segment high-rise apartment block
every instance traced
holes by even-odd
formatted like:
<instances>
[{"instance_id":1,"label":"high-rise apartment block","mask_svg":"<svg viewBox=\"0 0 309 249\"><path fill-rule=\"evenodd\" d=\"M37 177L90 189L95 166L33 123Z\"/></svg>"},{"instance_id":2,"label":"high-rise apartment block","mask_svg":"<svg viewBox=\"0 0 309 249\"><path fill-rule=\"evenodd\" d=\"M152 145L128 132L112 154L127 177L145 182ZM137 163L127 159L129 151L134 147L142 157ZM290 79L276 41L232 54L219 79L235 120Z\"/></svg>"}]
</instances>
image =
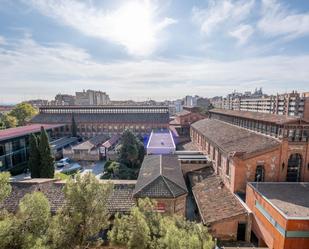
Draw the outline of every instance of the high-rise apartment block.
<instances>
[{"instance_id":1,"label":"high-rise apartment block","mask_svg":"<svg viewBox=\"0 0 309 249\"><path fill-rule=\"evenodd\" d=\"M299 93L295 91L288 93L273 95L268 96L259 91L249 95L247 91L245 94L230 94L225 98L212 100L213 105L217 108L219 108L231 110L259 112L266 113L276 114L288 116L296 116L304 118L309 120L309 92L303 93Z\"/></svg>"},{"instance_id":2,"label":"high-rise apartment block","mask_svg":"<svg viewBox=\"0 0 309 249\"><path fill-rule=\"evenodd\" d=\"M88 105L93 106L106 105L110 103L110 100L109 95L108 95L104 92L99 91L87 90L88 91L83 90L82 92L76 92L76 96L75 103L77 105L90 106Z\"/></svg>"}]
</instances>

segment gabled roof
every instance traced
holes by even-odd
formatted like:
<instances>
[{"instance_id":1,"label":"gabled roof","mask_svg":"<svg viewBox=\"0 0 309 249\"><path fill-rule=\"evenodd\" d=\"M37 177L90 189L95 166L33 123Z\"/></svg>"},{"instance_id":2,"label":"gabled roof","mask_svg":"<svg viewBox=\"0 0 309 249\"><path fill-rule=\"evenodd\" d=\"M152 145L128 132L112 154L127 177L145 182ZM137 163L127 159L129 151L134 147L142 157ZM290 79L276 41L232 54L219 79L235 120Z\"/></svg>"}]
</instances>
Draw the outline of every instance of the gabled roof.
<instances>
[{"instance_id":1,"label":"gabled roof","mask_svg":"<svg viewBox=\"0 0 309 249\"><path fill-rule=\"evenodd\" d=\"M198 121L191 125L195 129L203 135L209 140L215 144L222 150L227 153L237 153L237 152L246 156L249 154L254 154L278 147L280 144L279 140L276 139L263 134L261 134L227 123L219 120L213 119L204 119L199 121Z\"/></svg>"},{"instance_id":2,"label":"gabled roof","mask_svg":"<svg viewBox=\"0 0 309 249\"><path fill-rule=\"evenodd\" d=\"M74 150L90 150L99 145L107 141L109 136L102 134L99 135L95 136L77 145L72 148Z\"/></svg>"},{"instance_id":3,"label":"gabled roof","mask_svg":"<svg viewBox=\"0 0 309 249\"><path fill-rule=\"evenodd\" d=\"M203 224L207 225L237 216L246 214L247 212L244 207L232 192L231 192L225 187L223 182L220 176L214 175L210 175L203 180L197 183L192 189L193 194L199 210L203 223Z\"/></svg>"},{"instance_id":4,"label":"gabled roof","mask_svg":"<svg viewBox=\"0 0 309 249\"><path fill-rule=\"evenodd\" d=\"M174 198L187 193L188 191L184 180L179 161L177 156L173 155L149 155L144 158L142 166L140 170L136 185L133 193L134 197L166 198Z\"/></svg>"},{"instance_id":5,"label":"gabled roof","mask_svg":"<svg viewBox=\"0 0 309 249\"><path fill-rule=\"evenodd\" d=\"M209 112L213 114L221 114L225 115L238 117L250 119L272 123L280 124L293 123L300 123L300 122L304 123L308 123L303 119L299 117L288 116L275 114L267 113L256 112L246 111L231 110L225 109L213 109L209 111Z\"/></svg>"}]
</instances>

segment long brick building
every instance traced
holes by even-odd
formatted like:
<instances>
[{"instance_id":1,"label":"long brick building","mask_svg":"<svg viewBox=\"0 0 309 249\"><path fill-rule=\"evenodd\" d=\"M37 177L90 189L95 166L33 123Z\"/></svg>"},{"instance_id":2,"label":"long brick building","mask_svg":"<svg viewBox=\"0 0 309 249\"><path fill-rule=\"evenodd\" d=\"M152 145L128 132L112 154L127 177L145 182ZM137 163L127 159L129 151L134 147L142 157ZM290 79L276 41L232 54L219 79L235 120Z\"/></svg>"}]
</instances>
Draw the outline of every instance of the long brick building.
<instances>
[{"instance_id":1,"label":"long brick building","mask_svg":"<svg viewBox=\"0 0 309 249\"><path fill-rule=\"evenodd\" d=\"M191 127L191 137L193 142L197 144L200 149L212 159L217 173L222 176L225 184L229 187L232 192L245 192L247 182L258 181L309 181L309 123L301 118L289 117L280 115L229 110L211 110L210 119L205 119L194 123Z\"/></svg>"},{"instance_id":2,"label":"long brick building","mask_svg":"<svg viewBox=\"0 0 309 249\"><path fill-rule=\"evenodd\" d=\"M227 216L222 217L218 216L216 222L208 222L214 235L220 239L230 239L234 240L244 237L246 241L250 241L250 232L253 224L253 231L258 239L266 240L263 234L257 232L257 227L255 210L250 202L249 209L244 202L246 198L247 183L254 182L309 182L309 122L299 117L294 117L271 114L219 109L210 110L210 117L196 122L191 125L190 135L193 142L212 162L215 177L211 175L204 177L193 189L194 196L198 204L201 217L207 219L204 210L210 208L209 202L217 207L218 213L223 213ZM209 193L211 184L208 183L216 178L224 199L211 198ZM235 216L235 210L240 210L240 204L247 209L246 215ZM224 191L226 187L235 197L230 196ZM231 202L233 198L237 201Z\"/></svg>"},{"instance_id":3,"label":"long brick building","mask_svg":"<svg viewBox=\"0 0 309 249\"><path fill-rule=\"evenodd\" d=\"M92 137L101 134L112 135L122 133L125 129L129 129L138 134L149 134L154 129L168 128L169 124L169 111L167 106L45 106L39 108L39 114L30 121L33 123L58 124L66 124L66 127L63 133L71 134L72 119L74 118L77 125L77 131L79 135L86 137Z\"/></svg>"}]
</instances>

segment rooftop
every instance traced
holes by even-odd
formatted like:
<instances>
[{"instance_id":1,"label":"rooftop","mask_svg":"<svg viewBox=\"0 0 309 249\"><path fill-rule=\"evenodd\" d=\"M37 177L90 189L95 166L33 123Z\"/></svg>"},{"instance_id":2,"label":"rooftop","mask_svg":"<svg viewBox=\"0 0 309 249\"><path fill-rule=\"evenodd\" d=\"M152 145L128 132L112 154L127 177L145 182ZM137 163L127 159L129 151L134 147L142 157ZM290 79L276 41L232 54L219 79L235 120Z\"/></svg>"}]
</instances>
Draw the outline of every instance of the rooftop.
<instances>
[{"instance_id":1,"label":"rooftop","mask_svg":"<svg viewBox=\"0 0 309 249\"><path fill-rule=\"evenodd\" d=\"M72 148L74 150L90 150L99 145L107 141L108 140L108 136L106 135L101 135L103 134L92 137L88 140L85 141L77 145Z\"/></svg>"},{"instance_id":2,"label":"rooftop","mask_svg":"<svg viewBox=\"0 0 309 249\"><path fill-rule=\"evenodd\" d=\"M226 115L239 117L256 120L279 124L281 124L293 122L300 122L301 118L297 117L296 117L266 113L257 112L245 111L231 110L225 109L213 109L209 111L210 113L221 114Z\"/></svg>"},{"instance_id":3,"label":"rooftop","mask_svg":"<svg viewBox=\"0 0 309 249\"><path fill-rule=\"evenodd\" d=\"M299 183L291 182L284 182L280 183L276 182L259 182L257 187L257 183L250 183L250 185L254 187L257 192L258 192L267 200L274 206L278 209L287 217L304 217L309 220L309 182L297 182Z\"/></svg>"},{"instance_id":4,"label":"rooftop","mask_svg":"<svg viewBox=\"0 0 309 249\"><path fill-rule=\"evenodd\" d=\"M62 124L46 124L39 123L35 124L32 124L24 126L17 127L15 128L11 128L3 130L0 130L0 141L2 141L10 139L27 135L34 133L40 132L41 127L43 126L45 130L53 129L58 127L65 126Z\"/></svg>"},{"instance_id":5,"label":"rooftop","mask_svg":"<svg viewBox=\"0 0 309 249\"><path fill-rule=\"evenodd\" d=\"M120 135L113 135L110 139L103 143L102 146L106 148L109 148L113 146L118 142L121 137Z\"/></svg>"},{"instance_id":6,"label":"rooftop","mask_svg":"<svg viewBox=\"0 0 309 249\"><path fill-rule=\"evenodd\" d=\"M214 175L210 175L206 173L203 180L200 179L196 181L192 191L198 207L203 223L207 225L233 217L244 214L247 212L235 195L228 190L224 185L222 179L218 176Z\"/></svg>"},{"instance_id":7,"label":"rooftop","mask_svg":"<svg viewBox=\"0 0 309 249\"><path fill-rule=\"evenodd\" d=\"M16 212L20 201L24 196L25 194L34 192L35 191L40 191L46 196L50 203L52 213L54 213L61 207L66 203L64 194L63 189L65 182L52 179L32 179L16 182L11 182L12 191L9 197L5 199L1 206L5 208L10 212ZM113 182L114 188L112 193L108 200L108 209L111 214L118 212L129 212L130 208L135 205L133 198L133 192L135 185L136 181L118 180ZM109 181L101 181L103 185Z\"/></svg>"},{"instance_id":8,"label":"rooftop","mask_svg":"<svg viewBox=\"0 0 309 249\"><path fill-rule=\"evenodd\" d=\"M205 119L198 121L191 125L195 129L207 138L214 143L226 153L236 153L247 154L256 153L277 147L280 143L277 139L242 128L219 120L213 119Z\"/></svg>"},{"instance_id":9,"label":"rooftop","mask_svg":"<svg viewBox=\"0 0 309 249\"><path fill-rule=\"evenodd\" d=\"M75 105L71 106L67 105L63 106L59 105L46 105L48 106L43 106L39 107L40 111L42 109L168 109L168 106L162 105L155 106L155 105L112 105L91 106L87 105Z\"/></svg>"},{"instance_id":10,"label":"rooftop","mask_svg":"<svg viewBox=\"0 0 309 249\"><path fill-rule=\"evenodd\" d=\"M165 130L161 132L159 131L152 131L147 146L147 148L175 148L175 145L172 134L171 133L169 130Z\"/></svg>"},{"instance_id":11,"label":"rooftop","mask_svg":"<svg viewBox=\"0 0 309 249\"><path fill-rule=\"evenodd\" d=\"M185 116L189 114L191 114L191 112L187 110L183 110L175 114L177 116Z\"/></svg>"},{"instance_id":12,"label":"rooftop","mask_svg":"<svg viewBox=\"0 0 309 249\"><path fill-rule=\"evenodd\" d=\"M145 157L141 167L134 192L134 197L167 198L174 198L185 194L188 192L183 176L181 169L181 166L178 160L178 157L174 155L149 155Z\"/></svg>"}]
</instances>

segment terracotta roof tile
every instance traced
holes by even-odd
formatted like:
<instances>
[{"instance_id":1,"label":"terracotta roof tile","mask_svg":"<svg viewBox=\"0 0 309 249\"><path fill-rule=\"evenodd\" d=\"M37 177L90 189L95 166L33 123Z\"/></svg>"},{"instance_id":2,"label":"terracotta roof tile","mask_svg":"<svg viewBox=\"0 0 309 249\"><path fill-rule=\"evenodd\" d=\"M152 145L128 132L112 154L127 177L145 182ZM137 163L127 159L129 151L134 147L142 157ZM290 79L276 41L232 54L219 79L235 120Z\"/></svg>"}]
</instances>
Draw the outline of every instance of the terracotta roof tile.
<instances>
[{"instance_id":1,"label":"terracotta roof tile","mask_svg":"<svg viewBox=\"0 0 309 249\"><path fill-rule=\"evenodd\" d=\"M238 152L246 154L255 153L269 149L277 147L281 143L277 139L242 128L225 122L214 119L204 119L190 125L195 129L224 151L227 153L231 153Z\"/></svg>"},{"instance_id":2,"label":"terracotta roof tile","mask_svg":"<svg viewBox=\"0 0 309 249\"><path fill-rule=\"evenodd\" d=\"M198 206L200 214L204 224L206 225L243 214L247 212L240 202L224 185L222 179L218 176L214 175L210 175L198 183L192 188L193 194Z\"/></svg>"},{"instance_id":3,"label":"terracotta roof tile","mask_svg":"<svg viewBox=\"0 0 309 249\"><path fill-rule=\"evenodd\" d=\"M139 174L134 192L134 197L154 197L172 198L188 193L187 188L184 180L179 161L177 156L173 155L149 155L145 157L141 168Z\"/></svg>"},{"instance_id":4,"label":"terracotta roof tile","mask_svg":"<svg viewBox=\"0 0 309 249\"><path fill-rule=\"evenodd\" d=\"M208 112L216 114L221 114L245 118L262 121L279 124L282 124L295 121L296 122L300 120L302 118L289 116L275 114L267 113L256 112L246 111L231 110L225 109L213 109Z\"/></svg>"},{"instance_id":5,"label":"terracotta roof tile","mask_svg":"<svg viewBox=\"0 0 309 249\"><path fill-rule=\"evenodd\" d=\"M10 212L16 212L20 201L26 193L32 193L36 191L41 191L46 196L50 203L51 208L51 212L54 213L61 207L66 204L63 188L65 184L64 182L58 182L52 179L31 179L31 180L16 182L11 182L12 191L9 197L5 199L3 203L0 206L5 208ZM135 205L133 197L133 192L135 185L135 181L126 182L119 181L115 182L113 191L111 195L108 199L108 208L111 214L118 212L129 212L130 208ZM102 184L106 183L106 181L102 181Z\"/></svg>"}]
</instances>

